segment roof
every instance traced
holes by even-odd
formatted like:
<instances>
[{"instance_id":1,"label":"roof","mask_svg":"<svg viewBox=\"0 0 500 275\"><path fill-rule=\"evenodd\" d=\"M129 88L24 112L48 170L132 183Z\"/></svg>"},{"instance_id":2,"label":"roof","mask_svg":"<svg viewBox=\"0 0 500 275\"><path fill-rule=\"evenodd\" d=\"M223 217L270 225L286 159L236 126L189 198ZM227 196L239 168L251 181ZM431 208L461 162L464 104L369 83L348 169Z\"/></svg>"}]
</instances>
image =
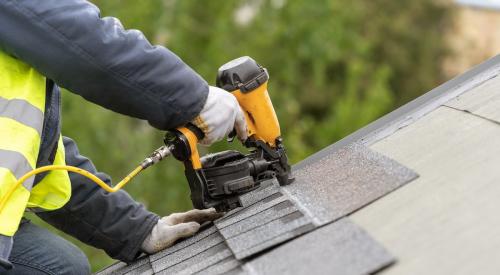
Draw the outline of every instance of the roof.
<instances>
[{"instance_id":1,"label":"roof","mask_svg":"<svg viewBox=\"0 0 500 275\"><path fill-rule=\"evenodd\" d=\"M500 246L498 210L500 205L500 168L500 78L495 77L500 73L500 55L444 84L297 164L293 168L297 181L288 186L279 187L276 182L266 182L261 188L241 197L244 207L232 211L196 235L154 255L144 257L129 266L119 263L105 269L101 274L195 274L233 274L365 274L379 272L392 274L429 274L494 273L498 270L496 255Z\"/></svg>"}]
</instances>

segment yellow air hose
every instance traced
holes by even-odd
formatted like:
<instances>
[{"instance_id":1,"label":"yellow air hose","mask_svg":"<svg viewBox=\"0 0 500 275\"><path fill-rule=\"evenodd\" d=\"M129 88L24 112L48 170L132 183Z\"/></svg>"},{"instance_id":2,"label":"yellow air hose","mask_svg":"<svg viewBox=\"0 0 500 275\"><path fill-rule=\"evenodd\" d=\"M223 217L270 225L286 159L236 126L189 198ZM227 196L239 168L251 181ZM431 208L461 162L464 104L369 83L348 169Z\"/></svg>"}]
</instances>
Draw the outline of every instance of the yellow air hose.
<instances>
[{"instance_id":1,"label":"yellow air hose","mask_svg":"<svg viewBox=\"0 0 500 275\"><path fill-rule=\"evenodd\" d=\"M37 168L27 173L18 179L16 182L6 193L0 200L0 212L3 210L6 203L17 188L21 186L24 181L37 174L53 170L65 170L79 174L88 178L108 192L112 193L117 191L124 187L130 180L143 170L155 164L170 155L171 147L163 146L156 150L138 166L117 184L113 187L108 186L107 184L93 174L83 169L72 166L64 165L50 165Z\"/></svg>"}]
</instances>

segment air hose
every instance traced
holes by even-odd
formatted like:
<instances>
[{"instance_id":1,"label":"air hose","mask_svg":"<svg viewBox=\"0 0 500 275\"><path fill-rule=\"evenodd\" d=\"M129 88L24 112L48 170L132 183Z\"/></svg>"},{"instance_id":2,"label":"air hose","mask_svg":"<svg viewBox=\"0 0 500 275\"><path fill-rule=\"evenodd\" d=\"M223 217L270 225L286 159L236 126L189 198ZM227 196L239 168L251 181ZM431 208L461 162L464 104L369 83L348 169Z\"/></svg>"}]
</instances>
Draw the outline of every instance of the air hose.
<instances>
[{"instance_id":1,"label":"air hose","mask_svg":"<svg viewBox=\"0 0 500 275\"><path fill-rule=\"evenodd\" d=\"M146 158L133 170L117 184L113 187L108 186L105 182L100 179L93 174L83 169L77 167L65 165L51 165L40 167L30 171L18 179L16 182L6 193L0 200L0 212L3 211L5 205L14 192L24 181L33 176L40 173L55 170L65 170L79 174L86 177L108 192L112 193L117 191L124 187L129 181L142 171L151 166L157 163L171 154L172 147L163 146L152 152L150 156Z\"/></svg>"}]
</instances>

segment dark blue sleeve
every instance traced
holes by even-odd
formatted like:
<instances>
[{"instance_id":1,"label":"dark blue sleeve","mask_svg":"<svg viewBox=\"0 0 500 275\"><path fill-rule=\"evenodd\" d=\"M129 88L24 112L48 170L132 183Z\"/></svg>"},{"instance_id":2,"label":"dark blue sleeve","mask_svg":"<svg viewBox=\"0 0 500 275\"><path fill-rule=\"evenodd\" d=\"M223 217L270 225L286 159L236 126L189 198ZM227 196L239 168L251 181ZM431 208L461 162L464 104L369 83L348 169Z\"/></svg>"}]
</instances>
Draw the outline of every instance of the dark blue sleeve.
<instances>
[{"instance_id":1,"label":"dark blue sleeve","mask_svg":"<svg viewBox=\"0 0 500 275\"><path fill-rule=\"evenodd\" d=\"M201 111L208 93L208 84L177 56L164 47L151 45L141 32L134 30L125 30L116 18L101 18L99 9L91 3L81 0L1 0L0 5L0 49L26 62L59 85L97 104L114 111L149 121L154 127L165 130L181 125L191 120Z\"/></svg>"},{"instance_id":2,"label":"dark blue sleeve","mask_svg":"<svg viewBox=\"0 0 500 275\"><path fill-rule=\"evenodd\" d=\"M126 262L130 262L140 254L140 246L159 219L157 215L146 210L144 206L134 201L126 192L121 190L113 193L108 193L93 182L79 174L69 173L72 187L72 195L69 202L59 210L37 213L37 215L47 222L66 233L75 237L85 243L104 250L111 257ZM68 165L79 167L92 173L110 185L111 179L105 174L97 172L92 162L85 157L80 155L75 142L69 138L63 137L66 155L66 161Z\"/></svg>"}]
</instances>

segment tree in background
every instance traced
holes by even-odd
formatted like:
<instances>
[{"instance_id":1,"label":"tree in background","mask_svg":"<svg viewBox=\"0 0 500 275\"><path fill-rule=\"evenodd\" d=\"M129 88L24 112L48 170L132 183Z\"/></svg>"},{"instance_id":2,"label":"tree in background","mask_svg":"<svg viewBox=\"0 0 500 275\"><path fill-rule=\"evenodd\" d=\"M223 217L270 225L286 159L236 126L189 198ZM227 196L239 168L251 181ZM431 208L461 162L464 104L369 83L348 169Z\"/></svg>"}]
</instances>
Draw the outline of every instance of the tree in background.
<instances>
[{"instance_id":1,"label":"tree in background","mask_svg":"<svg viewBox=\"0 0 500 275\"><path fill-rule=\"evenodd\" d=\"M165 45L191 66L213 85L218 67L231 59L244 55L251 56L267 68L271 76L269 90L278 115L290 159L294 163L341 138L442 82L441 63L447 52L442 34L450 22L449 10L432 0L410 1L392 1L388 0L354 1L330 0L302 1L271 0L237 1L152 0L148 1L116 0L95 0L103 15L119 17L125 27L139 29L154 43ZM152 150L162 145L162 133L149 127L145 122L115 114L90 103L66 91L63 96L63 133L75 139L84 155L89 156L100 170L110 173L114 179L119 179ZM190 209L189 192L181 164L174 160L168 160L141 174L126 189L131 195L159 214ZM112 262L103 252L83 246L95 270ZM217 151L238 145L222 142L213 146L208 150Z\"/></svg>"}]
</instances>

